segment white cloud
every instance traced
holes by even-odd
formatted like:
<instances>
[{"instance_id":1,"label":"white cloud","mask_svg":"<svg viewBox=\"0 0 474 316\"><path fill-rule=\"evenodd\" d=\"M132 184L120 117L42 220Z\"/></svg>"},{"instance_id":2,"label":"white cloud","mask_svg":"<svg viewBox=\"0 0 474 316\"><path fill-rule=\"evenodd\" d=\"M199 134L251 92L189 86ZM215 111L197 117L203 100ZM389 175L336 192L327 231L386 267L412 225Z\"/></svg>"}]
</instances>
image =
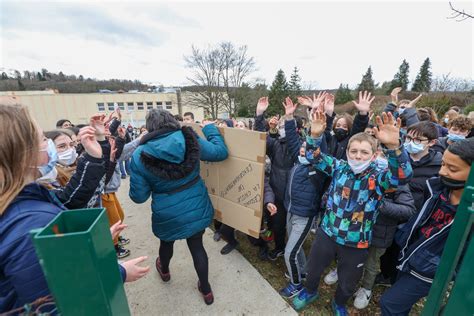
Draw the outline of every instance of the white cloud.
<instances>
[{"instance_id":1,"label":"white cloud","mask_svg":"<svg viewBox=\"0 0 474 316\"><path fill-rule=\"evenodd\" d=\"M255 57L259 69L251 78L263 78L269 84L280 67L289 76L293 67L298 66L303 82L317 82L319 88L335 88L342 82L355 86L368 66L372 66L375 80L380 82L391 79L404 58L410 63L410 76L413 80L425 57L431 57L433 74L450 73L454 76L473 78L473 21L456 22L447 18L450 14L448 2L260 2L225 2L188 3L148 2L41 2L31 3L2 1L1 40L1 66L21 70L46 68L51 71L79 74L89 77L138 79L147 82L160 82L166 85L181 85L186 83L186 76L190 73L184 67L183 55L189 54L191 45L203 46L224 41L247 45L251 56ZM472 3L454 2L460 7L472 12Z\"/></svg>"}]
</instances>

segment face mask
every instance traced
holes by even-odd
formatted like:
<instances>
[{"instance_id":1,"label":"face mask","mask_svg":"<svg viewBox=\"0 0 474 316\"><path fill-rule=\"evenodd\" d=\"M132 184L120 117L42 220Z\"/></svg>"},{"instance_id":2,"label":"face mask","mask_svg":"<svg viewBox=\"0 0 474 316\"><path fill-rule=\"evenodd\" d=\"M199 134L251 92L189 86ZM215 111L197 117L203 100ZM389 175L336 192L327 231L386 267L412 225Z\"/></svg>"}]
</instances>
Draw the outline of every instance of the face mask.
<instances>
[{"instance_id":1,"label":"face mask","mask_svg":"<svg viewBox=\"0 0 474 316\"><path fill-rule=\"evenodd\" d=\"M307 159L307 158L302 156L298 156L299 163L303 165L309 165L310 163Z\"/></svg>"},{"instance_id":2,"label":"face mask","mask_svg":"<svg viewBox=\"0 0 474 316\"><path fill-rule=\"evenodd\" d=\"M284 138L286 135L285 129L284 128L280 128L279 131L280 138Z\"/></svg>"},{"instance_id":3,"label":"face mask","mask_svg":"<svg viewBox=\"0 0 474 316\"><path fill-rule=\"evenodd\" d=\"M368 168L372 161L370 160L365 161L361 161L353 160L348 158L348 163L352 170L355 174L359 174L366 170Z\"/></svg>"},{"instance_id":4,"label":"face mask","mask_svg":"<svg viewBox=\"0 0 474 316\"><path fill-rule=\"evenodd\" d=\"M422 152L425 148L425 146L424 145L420 143L421 144L416 144L411 141L408 143L404 143L404 146L407 152L411 154L416 154Z\"/></svg>"},{"instance_id":5,"label":"face mask","mask_svg":"<svg viewBox=\"0 0 474 316\"><path fill-rule=\"evenodd\" d=\"M399 109L398 110L398 114L401 115L402 115L405 110L405 108L401 108Z\"/></svg>"},{"instance_id":6,"label":"face mask","mask_svg":"<svg viewBox=\"0 0 474 316\"><path fill-rule=\"evenodd\" d=\"M71 148L64 152L60 153L58 153L58 162L61 164L65 166L69 166L73 164L76 160L77 156L78 156L76 150L73 148Z\"/></svg>"},{"instance_id":7,"label":"face mask","mask_svg":"<svg viewBox=\"0 0 474 316\"><path fill-rule=\"evenodd\" d=\"M376 164L378 168L383 170L388 168L388 160L385 158L381 157L377 157L374 162Z\"/></svg>"},{"instance_id":8,"label":"face mask","mask_svg":"<svg viewBox=\"0 0 474 316\"><path fill-rule=\"evenodd\" d=\"M48 145L46 149L40 151L46 151L48 155L48 163L44 165L40 166L37 167L42 176L44 176L52 171L58 160L58 156L57 153L56 148L53 141L50 139L48 139Z\"/></svg>"},{"instance_id":9,"label":"face mask","mask_svg":"<svg viewBox=\"0 0 474 316\"><path fill-rule=\"evenodd\" d=\"M449 120L449 118L444 118L444 123L448 124Z\"/></svg>"},{"instance_id":10,"label":"face mask","mask_svg":"<svg viewBox=\"0 0 474 316\"><path fill-rule=\"evenodd\" d=\"M338 141L341 141L348 137L348 131L344 129L340 128L336 128L334 132L335 132L335 136Z\"/></svg>"},{"instance_id":11,"label":"face mask","mask_svg":"<svg viewBox=\"0 0 474 316\"><path fill-rule=\"evenodd\" d=\"M457 142L465 139L465 136L464 135L460 135L449 133L447 136L449 140L453 142Z\"/></svg>"},{"instance_id":12,"label":"face mask","mask_svg":"<svg viewBox=\"0 0 474 316\"><path fill-rule=\"evenodd\" d=\"M56 181L58 173L56 168L53 168L50 172L40 178L35 181L39 182L48 183L52 183Z\"/></svg>"},{"instance_id":13,"label":"face mask","mask_svg":"<svg viewBox=\"0 0 474 316\"><path fill-rule=\"evenodd\" d=\"M465 187L465 185L466 181L456 180L441 176L441 182L448 188L452 190L461 189Z\"/></svg>"}]
</instances>

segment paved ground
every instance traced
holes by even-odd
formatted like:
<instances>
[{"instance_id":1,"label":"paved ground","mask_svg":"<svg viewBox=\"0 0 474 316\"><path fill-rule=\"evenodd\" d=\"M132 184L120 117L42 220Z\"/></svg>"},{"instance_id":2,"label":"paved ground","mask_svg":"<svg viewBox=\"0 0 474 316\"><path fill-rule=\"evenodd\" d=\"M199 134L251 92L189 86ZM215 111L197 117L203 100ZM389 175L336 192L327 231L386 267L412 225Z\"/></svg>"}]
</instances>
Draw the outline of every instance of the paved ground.
<instances>
[{"instance_id":1,"label":"paved ground","mask_svg":"<svg viewBox=\"0 0 474 316\"><path fill-rule=\"evenodd\" d=\"M132 315L282 315L296 315L296 313L286 302L240 253L236 251L223 257L219 252L225 242L213 242L212 233L208 228L204 236L204 242L209 258L210 271L209 276L215 299L214 305L206 306L197 288L197 276L194 270L191 257L185 241L179 241L175 243L174 255L170 267L171 281L166 284L162 282L154 268L154 261L158 253L159 240L151 233L151 218L150 201L139 205L132 202L128 197L129 179L123 181L118 195L126 215L126 224L130 225L123 234L132 241L128 246L132 253L129 258L145 255L149 256L148 262L152 267L150 273L142 279L136 282L126 284L126 291Z\"/></svg>"}]
</instances>

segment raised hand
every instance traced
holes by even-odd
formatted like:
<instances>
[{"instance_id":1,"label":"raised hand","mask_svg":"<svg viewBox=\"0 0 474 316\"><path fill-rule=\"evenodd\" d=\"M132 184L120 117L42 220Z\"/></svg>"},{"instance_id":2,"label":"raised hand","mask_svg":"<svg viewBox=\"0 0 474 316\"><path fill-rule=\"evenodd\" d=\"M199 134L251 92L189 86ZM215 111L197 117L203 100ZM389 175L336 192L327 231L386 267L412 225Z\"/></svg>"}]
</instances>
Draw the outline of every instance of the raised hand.
<instances>
[{"instance_id":1,"label":"raised hand","mask_svg":"<svg viewBox=\"0 0 474 316\"><path fill-rule=\"evenodd\" d=\"M327 115L332 116L334 112L335 103L335 96L332 94L327 94L324 100L324 111Z\"/></svg>"},{"instance_id":2,"label":"raised hand","mask_svg":"<svg viewBox=\"0 0 474 316\"><path fill-rule=\"evenodd\" d=\"M90 126L94 128L96 132L96 135L99 140L104 140L105 134L105 130L106 118L104 114L96 114L90 118Z\"/></svg>"},{"instance_id":3,"label":"raised hand","mask_svg":"<svg viewBox=\"0 0 474 316\"><path fill-rule=\"evenodd\" d=\"M306 100L302 100L305 104L306 105L312 109L322 109L324 101L328 93L326 91L322 91L318 93L318 97L314 94L313 93L313 98L305 96L306 97L301 97L302 99L304 98ZM299 102L302 104L304 104L299 101L299 98L298 101Z\"/></svg>"},{"instance_id":4,"label":"raised hand","mask_svg":"<svg viewBox=\"0 0 474 316\"><path fill-rule=\"evenodd\" d=\"M132 282L137 280L141 278L147 274L149 272L150 268L149 266L143 267L138 265L138 264L143 262L149 258L147 256L143 256L141 257L140 257L123 262L122 265L125 268L126 272L126 278L125 282Z\"/></svg>"},{"instance_id":5,"label":"raised hand","mask_svg":"<svg viewBox=\"0 0 474 316\"><path fill-rule=\"evenodd\" d=\"M312 99L310 97L306 96L298 96L297 99L298 103L304 106L310 107L311 109L312 103Z\"/></svg>"},{"instance_id":6,"label":"raised hand","mask_svg":"<svg viewBox=\"0 0 474 316\"><path fill-rule=\"evenodd\" d=\"M261 97L258 101L256 109L256 112L257 116L260 115L262 115L267 109L269 105L268 97Z\"/></svg>"},{"instance_id":7,"label":"raised hand","mask_svg":"<svg viewBox=\"0 0 474 316\"><path fill-rule=\"evenodd\" d=\"M376 118L376 122L377 126L373 129L375 137L383 144L390 149L397 149L400 145L399 137L401 121L399 117L396 122L391 112L387 113L382 113L382 117L378 116Z\"/></svg>"},{"instance_id":8,"label":"raised hand","mask_svg":"<svg viewBox=\"0 0 474 316\"><path fill-rule=\"evenodd\" d=\"M290 97L286 97L285 100L286 101L282 103L285 109L285 115L289 117L292 117L296 109L298 104L293 102Z\"/></svg>"},{"instance_id":9,"label":"raised hand","mask_svg":"<svg viewBox=\"0 0 474 316\"><path fill-rule=\"evenodd\" d=\"M97 158L102 158L102 149L96 138L96 129L90 126L86 126L79 131L78 137L82 145L87 153L91 156Z\"/></svg>"},{"instance_id":10,"label":"raised hand","mask_svg":"<svg viewBox=\"0 0 474 316\"><path fill-rule=\"evenodd\" d=\"M115 162L116 155L118 148L117 150L115 139L113 138L108 138L111 149L110 154L110 160L111 162Z\"/></svg>"},{"instance_id":11,"label":"raised hand","mask_svg":"<svg viewBox=\"0 0 474 316\"><path fill-rule=\"evenodd\" d=\"M124 229L128 227L127 225L122 223L122 221L119 221L110 227L110 231L112 236L112 239L115 240L120 234Z\"/></svg>"},{"instance_id":12,"label":"raised hand","mask_svg":"<svg viewBox=\"0 0 474 316\"><path fill-rule=\"evenodd\" d=\"M375 98L375 95L373 98L370 92L366 91L362 92L361 90L359 93L359 102L357 103L356 101L352 101L359 112L359 114L363 115L367 115L370 110L371 103L372 103Z\"/></svg>"},{"instance_id":13,"label":"raised hand","mask_svg":"<svg viewBox=\"0 0 474 316\"><path fill-rule=\"evenodd\" d=\"M391 97L392 103L396 105L398 102L398 95L401 91L402 89L401 87L397 87L393 89L391 93Z\"/></svg>"},{"instance_id":14,"label":"raised hand","mask_svg":"<svg viewBox=\"0 0 474 316\"><path fill-rule=\"evenodd\" d=\"M322 135L326 128L326 116L322 111L316 110L313 109L312 115L311 126L311 137L316 138Z\"/></svg>"},{"instance_id":15,"label":"raised hand","mask_svg":"<svg viewBox=\"0 0 474 316\"><path fill-rule=\"evenodd\" d=\"M270 216L274 216L277 212L277 208L275 204L271 203L269 203L268 202L267 207L268 212L269 210Z\"/></svg>"},{"instance_id":16,"label":"raised hand","mask_svg":"<svg viewBox=\"0 0 474 316\"><path fill-rule=\"evenodd\" d=\"M121 127L118 127L117 131L120 138L125 139L126 137L126 131L124 127L120 126Z\"/></svg>"},{"instance_id":17,"label":"raised hand","mask_svg":"<svg viewBox=\"0 0 474 316\"><path fill-rule=\"evenodd\" d=\"M417 97L406 105L406 108L411 108L415 107L416 104L420 99L422 97L422 93L420 93Z\"/></svg>"}]
</instances>

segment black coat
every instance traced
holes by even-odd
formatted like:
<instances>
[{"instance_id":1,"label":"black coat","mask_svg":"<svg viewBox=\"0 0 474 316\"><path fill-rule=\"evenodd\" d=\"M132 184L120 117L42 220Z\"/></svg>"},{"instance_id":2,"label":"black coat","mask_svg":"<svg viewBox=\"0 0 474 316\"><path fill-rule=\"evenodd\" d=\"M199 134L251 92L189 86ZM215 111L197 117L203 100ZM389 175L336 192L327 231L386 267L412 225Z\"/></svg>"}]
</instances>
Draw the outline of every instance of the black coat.
<instances>
[{"instance_id":1,"label":"black coat","mask_svg":"<svg viewBox=\"0 0 474 316\"><path fill-rule=\"evenodd\" d=\"M266 153L270 159L272 164L270 175L270 185L275 195L275 199L281 202L284 200L286 187L290 172L294 164L294 160L288 151L287 141L286 138L274 138L267 135ZM255 130L262 132L265 132L265 120L264 115L258 115L255 120Z\"/></svg>"},{"instance_id":2,"label":"black coat","mask_svg":"<svg viewBox=\"0 0 474 316\"><path fill-rule=\"evenodd\" d=\"M417 212L421 209L425 200L424 197L424 193L427 189L427 185L426 180L430 178L438 176L438 173L440 169L442 160L442 153L438 152L434 150L430 149L429 154L418 161L413 161L410 157L410 162L412 166L413 172L413 177L409 183L410 189L414 199Z\"/></svg>"},{"instance_id":3,"label":"black coat","mask_svg":"<svg viewBox=\"0 0 474 316\"><path fill-rule=\"evenodd\" d=\"M415 207L414 200L409 188L408 185L400 185L396 191L385 195L383 202L379 209L379 213L374 224L372 234L372 246L380 248L388 248L392 243L399 223L408 221L412 216L416 214L417 210Z\"/></svg>"},{"instance_id":4,"label":"black coat","mask_svg":"<svg viewBox=\"0 0 474 316\"><path fill-rule=\"evenodd\" d=\"M333 124L335 116L335 113L331 116L326 115L327 123L327 127L325 132L325 136L329 155L330 155L340 160L347 160L346 151L350 137L358 133L363 132L368 125L369 118L368 115L363 115L357 114L354 119L353 125L348 135L344 140L338 141L336 137L331 134Z\"/></svg>"}]
</instances>

